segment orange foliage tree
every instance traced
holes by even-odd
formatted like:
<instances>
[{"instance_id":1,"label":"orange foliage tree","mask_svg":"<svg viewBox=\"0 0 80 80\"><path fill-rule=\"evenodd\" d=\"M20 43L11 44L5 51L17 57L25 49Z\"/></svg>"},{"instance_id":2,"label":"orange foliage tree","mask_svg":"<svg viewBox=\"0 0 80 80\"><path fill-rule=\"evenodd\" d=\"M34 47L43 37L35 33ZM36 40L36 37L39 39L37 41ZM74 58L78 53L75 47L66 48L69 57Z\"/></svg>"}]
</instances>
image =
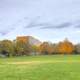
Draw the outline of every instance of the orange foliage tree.
<instances>
[{"instance_id":1,"label":"orange foliage tree","mask_svg":"<svg viewBox=\"0 0 80 80\"><path fill-rule=\"evenodd\" d=\"M17 55L30 55L31 50L31 46L28 41L27 37L23 36L24 37L17 37L17 39L15 41L15 50Z\"/></svg>"},{"instance_id":2,"label":"orange foliage tree","mask_svg":"<svg viewBox=\"0 0 80 80\"><path fill-rule=\"evenodd\" d=\"M39 50L40 54L52 54L53 52L53 45L51 43L47 42L43 42L39 47Z\"/></svg>"},{"instance_id":3,"label":"orange foliage tree","mask_svg":"<svg viewBox=\"0 0 80 80\"><path fill-rule=\"evenodd\" d=\"M57 47L58 52L64 54L71 54L74 50L74 46L70 41L69 43L68 39L63 40L65 41L59 43Z\"/></svg>"}]
</instances>

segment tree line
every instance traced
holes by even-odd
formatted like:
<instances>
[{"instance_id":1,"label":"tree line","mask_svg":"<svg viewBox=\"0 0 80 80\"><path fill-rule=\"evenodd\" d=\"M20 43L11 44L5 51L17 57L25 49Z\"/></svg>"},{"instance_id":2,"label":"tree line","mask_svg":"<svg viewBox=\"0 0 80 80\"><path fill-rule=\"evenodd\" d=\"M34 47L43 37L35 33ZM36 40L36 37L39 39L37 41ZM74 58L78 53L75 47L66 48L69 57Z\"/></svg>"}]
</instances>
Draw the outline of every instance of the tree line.
<instances>
[{"instance_id":1,"label":"tree line","mask_svg":"<svg viewBox=\"0 0 80 80\"><path fill-rule=\"evenodd\" d=\"M77 44L75 45L67 39L65 39L65 40L58 43L44 42L43 42L39 45L33 45L29 44L29 40L27 38L23 38L21 39L17 39L12 41L10 40L4 40L0 41L0 55L9 56L7 57L16 56L31 55L52 55L57 54L55 55L60 54L66 55L69 54L80 54L80 44Z\"/></svg>"}]
</instances>

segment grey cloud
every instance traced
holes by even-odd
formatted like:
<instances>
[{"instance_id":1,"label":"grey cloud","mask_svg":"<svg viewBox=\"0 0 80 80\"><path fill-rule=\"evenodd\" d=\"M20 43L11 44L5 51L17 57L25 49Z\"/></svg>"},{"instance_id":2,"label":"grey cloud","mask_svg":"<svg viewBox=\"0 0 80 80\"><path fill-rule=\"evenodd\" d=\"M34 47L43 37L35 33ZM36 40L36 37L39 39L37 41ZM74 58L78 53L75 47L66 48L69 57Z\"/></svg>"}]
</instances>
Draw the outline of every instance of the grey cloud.
<instances>
[{"instance_id":1,"label":"grey cloud","mask_svg":"<svg viewBox=\"0 0 80 80\"><path fill-rule=\"evenodd\" d=\"M57 28L66 28L71 26L73 24L69 22L66 22L61 24L57 26L55 27Z\"/></svg>"},{"instance_id":2,"label":"grey cloud","mask_svg":"<svg viewBox=\"0 0 80 80\"><path fill-rule=\"evenodd\" d=\"M3 36L7 35L9 32L10 31L0 31L0 34Z\"/></svg>"},{"instance_id":3,"label":"grey cloud","mask_svg":"<svg viewBox=\"0 0 80 80\"><path fill-rule=\"evenodd\" d=\"M0 34L3 36L7 35L8 34L14 30L17 28L15 27L18 27L20 23L22 23L23 20L27 20L29 18L27 17L22 18L24 19L20 19L14 23L10 25L6 25L7 28L2 30L0 30Z\"/></svg>"},{"instance_id":4,"label":"grey cloud","mask_svg":"<svg viewBox=\"0 0 80 80\"><path fill-rule=\"evenodd\" d=\"M3 29L5 30L0 30L0 34L3 36L7 35L8 34L14 30L16 28L14 27L10 27L12 28Z\"/></svg>"},{"instance_id":5,"label":"grey cloud","mask_svg":"<svg viewBox=\"0 0 80 80\"><path fill-rule=\"evenodd\" d=\"M53 25L51 24L47 26L40 28L43 29L61 29L70 27L72 24L73 23L67 22L64 23L56 25Z\"/></svg>"},{"instance_id":6,"label":"grey cloud","mask_svg":"<svg viewBox=\"0 0 80 80\"><path fill-rule=\"evenodd\" d=\"M30 20L30 23L26 26L23 28L29 28L38 27L37 20L41 19L40 18L40 16L39 16L35 17L35 18ZM24 19L26 19L25 17ZM29 19L29 18L28 17L28 19Z\"/></svg>"},{"instance_id":7,"label":"grey cloud","mask_svg":"<svg viewBox=\"0 0 80 80\"><path fill-rule=\"evenodd\" d=\"M29 24L24 27L25 28L35 28L36 27L42 29L50 29L54 28L58 29L70 27L72 24L71 22L64 22L60 24L58 24L56 25L48 22L42 23L36 21L40 20L41 16L38 16L33 19L31 19ZM25 17L24 20L27 20L29 18Z\"/></svg>"},{"instance_id":8,"label":"grey cloud","mask_svg":"<svg viewBox=\"0 0 80 80\"><path fill-rule=\"evenodd\" d=\"M49 24L43 23L35 23L37 24L33 23L31 23L25 28L33 28L38 27L38 28L46 26L50 25Z\"/></svg>"},{"instance_id":9,"label":"grey cloud","mask_svg":"<svg viewBox=\"0 0 80 80\"><path fill-rule=\"evenodd\" d=\"M80 28L80 20L78 20L74 22L74 27L76 28Z\"/></svg>"},{"instance_id":10,"label":"grey cloud","mask_svg":"<svg viewBox=\"0 0 80 80\"><path fill-rule=\"evenodd\" d=\"M57 25L49 23L31 23L25 28L35 28L36 27L42 29L60 29L69 27L73 24L69 22L64 22L66 23L57 24Z\"/></svg>"},{"instance_id":11,"label":"grey cloud","mask_svg":"<svg viewBox=\"0 0 80 80\"><path fill-rule=\"evenodd\" d=\"M80 28L80 24L79 24L74 27L76 28Z\"/></svg>"}]
</instances>

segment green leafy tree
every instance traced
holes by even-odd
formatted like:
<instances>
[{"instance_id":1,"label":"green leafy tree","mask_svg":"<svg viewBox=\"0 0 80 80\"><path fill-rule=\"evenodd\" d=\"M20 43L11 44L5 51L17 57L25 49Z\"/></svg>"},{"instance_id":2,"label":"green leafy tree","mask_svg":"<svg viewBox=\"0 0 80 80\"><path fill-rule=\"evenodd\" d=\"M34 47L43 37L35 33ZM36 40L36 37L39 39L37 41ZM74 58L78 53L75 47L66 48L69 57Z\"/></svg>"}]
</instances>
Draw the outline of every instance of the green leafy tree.
<instances>
[{"instance_id":1,"label":"green leafy tree","mask_svg":"<svg viewBox=\"0 0 80 80\"><path fill-rule=\"evenodd\" d=\"M32 55L38 55L39 53L39 46L33 45L32 46Z\"/></svg>"},{"instance_id":2,"label":"green leafy tree","mask_svg":"<svg viewBox=\"0 0 80 80\"><path fill-rule=\"evenodd\" d=\"M76 44L75 47L74 53L76 54L80 54L80 43L78 44Z\"/></svg>"},{"instance_id":3,"label":"green leafy tree","mask_svg":"<svg viewBox=\"0 0 80 80\"><path fill-rule=\"evenodd\" d=\"M14 45L12 41L8 40L2 40L4 41L0 41L0 53L11 57L12 56L14 55Z\"/></svg>"}]
</instances>

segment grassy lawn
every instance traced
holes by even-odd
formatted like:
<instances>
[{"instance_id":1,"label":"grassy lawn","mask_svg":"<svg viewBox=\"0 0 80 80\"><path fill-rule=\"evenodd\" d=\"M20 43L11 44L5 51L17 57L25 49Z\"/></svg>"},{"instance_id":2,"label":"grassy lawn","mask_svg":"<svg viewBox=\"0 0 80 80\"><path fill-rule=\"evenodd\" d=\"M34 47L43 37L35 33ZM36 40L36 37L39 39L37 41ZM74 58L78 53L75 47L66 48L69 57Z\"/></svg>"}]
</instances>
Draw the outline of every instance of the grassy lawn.
<instances>
[{"instance_id":1,"label":"grassy lawn","mask_svg":"<svg viewBox=\"0 0 80 80\"><path fill-rule=\"evenodd\" d=\"M54 56L32 56L22 57L6 58L0 58L0 80L80 80L80 55L75 55L69 56L71 55L67 56L58 55Z\"/></svg>"}]
</instances>

